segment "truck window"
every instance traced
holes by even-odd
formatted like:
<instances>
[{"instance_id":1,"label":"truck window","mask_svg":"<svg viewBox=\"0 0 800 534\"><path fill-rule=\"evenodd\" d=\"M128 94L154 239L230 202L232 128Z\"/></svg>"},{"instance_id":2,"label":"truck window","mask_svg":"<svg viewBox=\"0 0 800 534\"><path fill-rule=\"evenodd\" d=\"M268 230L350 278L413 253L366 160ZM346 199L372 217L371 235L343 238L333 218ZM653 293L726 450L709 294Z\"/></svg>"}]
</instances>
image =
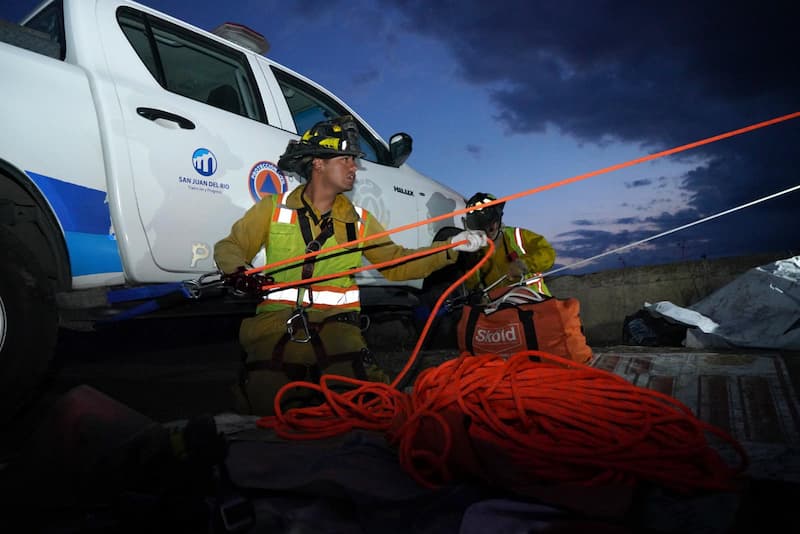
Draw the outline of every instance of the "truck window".
<instances>
[{"instance_id":1,"label":"truck window","mask_svg":"<svg viewBox=\"0 0 800 534\"><path fill-rule=\"evenodd\" d=\"M307 83L273 66L272 69L280 86L295 123L295 133L301 134L309 129L318 122L342 115L351 113L339 103ZM362 141L361 147L365 154L364 159L377 163L389 165L390 157L388 151L383 143L372 135L360 122L358 126Z\"/></svg>"},{"instance_id":2,"label":"truck window","mask_svg":"<svg viewBox=\"0 0 800 534\"><path fill-rule=\"evenodd\" d=\"M47 35L52 43L58 46L60 53L59 59L64 59L66 50L65 35L63 16L63 6L61 1L55 1L45 7L23 25L24 27L41 32Z\"/></svg>"},{"instance_id":3,"label":"truck window","mask_svg":"<svg viewBox=\"0 0 800 534\"><path fill-rule=\"evenodd\" d=\"M156 81L166 90L257 121L266 123L266 114L246 57L243 53L163 20L127 7L121 7L117 12L118 23L131 45Z\"/></svg>"}]
</instances>

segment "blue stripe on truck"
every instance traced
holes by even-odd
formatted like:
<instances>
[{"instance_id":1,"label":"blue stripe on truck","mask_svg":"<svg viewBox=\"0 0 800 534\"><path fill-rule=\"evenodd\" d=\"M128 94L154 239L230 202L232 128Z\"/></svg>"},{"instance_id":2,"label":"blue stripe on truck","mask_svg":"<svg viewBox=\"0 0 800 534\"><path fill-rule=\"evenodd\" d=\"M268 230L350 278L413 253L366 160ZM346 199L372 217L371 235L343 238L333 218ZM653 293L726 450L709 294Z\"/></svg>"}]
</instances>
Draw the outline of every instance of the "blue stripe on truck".
<instances>
[{"instance_id":1,"label":"blue stripe on truck","mask_svg":"<svg viewBox=\"0 0 800 534\"><path fill-rule=\"evenodd\" d=\"M121 261L115 240L107 235L88 234L79 232L66 232L65 236L70 255L70 259L73 276L105 273L122 272Z\"/></svg>"},{"instance_id":2,"label":"blue stripe on truck","mask_svg":"<svg viewBox=\"0 0 800 534\"><path fill-rule=\"evenodd\" d=\"M110 233L110 214L106 200L106 192L74 184L36 173L27 170L27 173L39 188L50 203L63 228L68 249L73 276L96 274L114 272L122 272L122 266L116 240Z\"/></svg>"}]
</instances>

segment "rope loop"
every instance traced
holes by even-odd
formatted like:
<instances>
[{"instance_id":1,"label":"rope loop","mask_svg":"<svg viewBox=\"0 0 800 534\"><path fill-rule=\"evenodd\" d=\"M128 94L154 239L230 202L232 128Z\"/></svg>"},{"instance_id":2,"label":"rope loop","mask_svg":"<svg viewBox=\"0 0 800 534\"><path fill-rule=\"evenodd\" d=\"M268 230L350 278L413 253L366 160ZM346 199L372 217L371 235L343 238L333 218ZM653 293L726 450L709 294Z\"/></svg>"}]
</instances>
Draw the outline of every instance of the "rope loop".
<instances>
[{"instance_id":1,"label":"rope loop","mask_svg":"<svg viewBox=\"0 0 800 534\"><path fill-rule=\"evenodd\" d=\"M320 384L297 382L287 384L278 394L291 387L307 387L323 394L327 402L321 406L295 409L257 420L259 426L273 429L281 437L293 439L321 439L356 429L383 432L397 449L401 465L421 485L433 488L466 478L479 479L494 485L512 485L526 481L596 485L613 483L631 485L641 481L654 482L676 490L688 491L694 489L724 490L734 488L736 477L747 467L747 455L739 443L722 430L699 419L680 401L662 393L636 386L611 373L540 351L523 351L506 359L496 354L463 355L421 372L410 395L384 384L325 374ZM736 466L729 466L705 438L710 434L728 443L741 459ZM341 394L330 388L333 381L349 384L355 388Z\"/></svg>"}]
</instances>

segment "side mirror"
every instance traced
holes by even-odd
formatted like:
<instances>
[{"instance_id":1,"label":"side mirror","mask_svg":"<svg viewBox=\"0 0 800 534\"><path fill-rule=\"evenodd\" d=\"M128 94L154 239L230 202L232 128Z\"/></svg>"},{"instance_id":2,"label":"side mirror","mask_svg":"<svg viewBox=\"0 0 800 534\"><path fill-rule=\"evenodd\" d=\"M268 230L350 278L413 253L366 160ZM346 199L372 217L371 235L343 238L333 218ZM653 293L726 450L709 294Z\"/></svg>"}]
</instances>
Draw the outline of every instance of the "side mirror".
<instances>
[{"instance_id":1,"label":"side mirror","mask_svg":"<svg viewBox=\"0 0 800 534\"><path fill-rule=\"evenodd\" d=\"M405 133L397 133L391 136L389 143L390 152L393 166L400 167L408 158L412 151L412 140L411 136Z\"/></svg>"}]
</instances>

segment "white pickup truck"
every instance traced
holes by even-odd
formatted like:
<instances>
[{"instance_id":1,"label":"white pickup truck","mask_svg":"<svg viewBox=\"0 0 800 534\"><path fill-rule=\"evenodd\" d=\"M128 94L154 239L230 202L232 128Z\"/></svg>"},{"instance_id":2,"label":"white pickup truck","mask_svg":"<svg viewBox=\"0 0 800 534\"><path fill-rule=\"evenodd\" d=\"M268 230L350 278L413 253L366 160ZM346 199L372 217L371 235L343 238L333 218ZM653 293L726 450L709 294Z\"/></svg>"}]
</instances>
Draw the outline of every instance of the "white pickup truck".
<instances>
[{"instance_id":1,"label":"white pickup truck","mask_svg":"<svg viewBox=\"0 0 800 534\"><path fill-rule=\"evenodd\" d=\"M275 163L289 141L323 118L349 113L356 117L366 152L351 199L377 216L388 230L464 208L463 195L419 173L405 163L411 151L411 137L404 133L392 135L388 144L351 108L317 83L265 57L268 45L262 36L243 26L228 23L208 32L137 3L123 0L52 0L44 2L20 24L0 22L0 251L0 421L18 405L46 371L60 327L83 327L114 317L138 304L126 291L139 296L158 295L159 288L195 281L214 271L213 244L228 233L231 224L264 195L294 188L299 180L278 170ZM362 279L364 307L422 287L422 280L393 285L371 270ZM393 235L395 241L409 247L428 245L439 228L462 225L449 218ZM225 313L227 304L223 298L176 307L173 313Z\"/></svg>"}]
</instances>

